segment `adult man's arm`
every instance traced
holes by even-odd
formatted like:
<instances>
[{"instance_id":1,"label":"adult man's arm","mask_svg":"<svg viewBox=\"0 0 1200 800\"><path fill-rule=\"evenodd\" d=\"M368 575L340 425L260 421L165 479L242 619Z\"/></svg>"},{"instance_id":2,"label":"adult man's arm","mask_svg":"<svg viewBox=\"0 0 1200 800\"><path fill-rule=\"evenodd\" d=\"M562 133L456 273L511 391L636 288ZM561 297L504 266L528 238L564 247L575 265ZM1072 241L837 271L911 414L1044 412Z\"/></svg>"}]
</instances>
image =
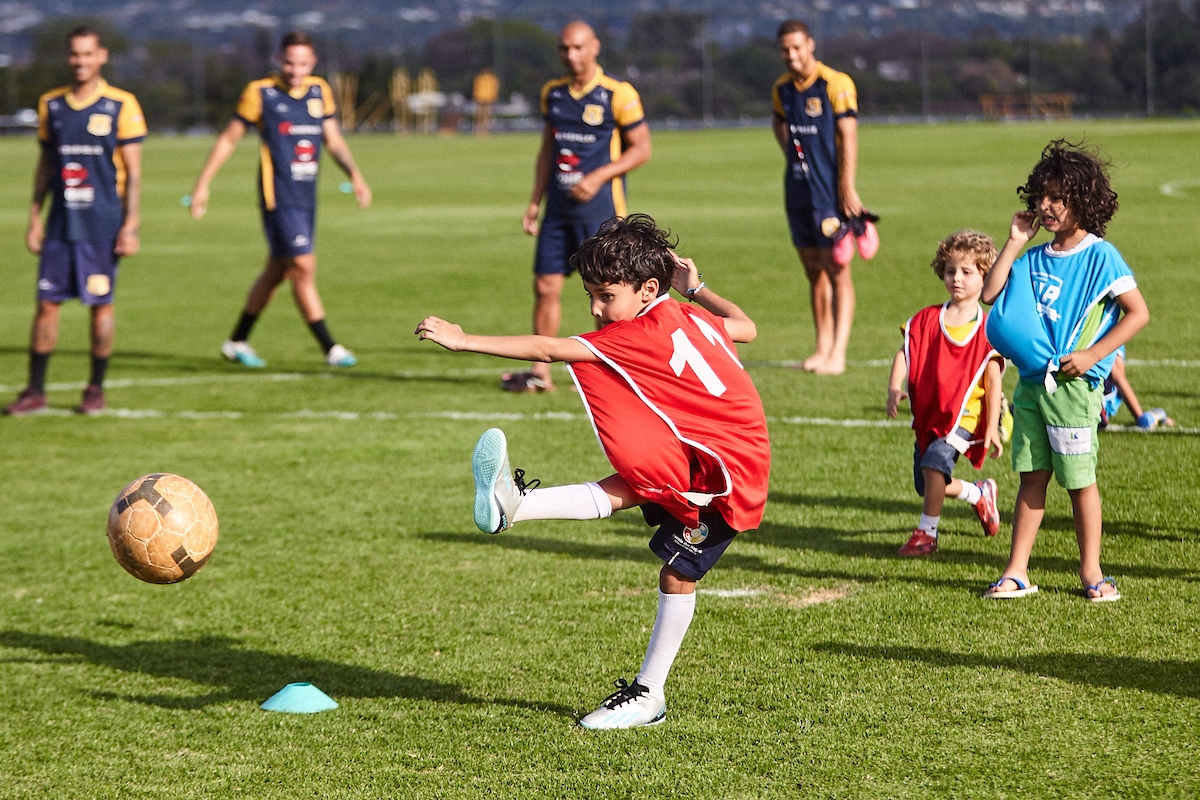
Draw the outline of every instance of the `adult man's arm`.
<instances>
[{"instance_id":1,"label":"adult man's arm","mask_svg":"<svg viewBox=\"0 0 1200 800\"><path fill-rule=\"evenodd\" d=\"M839 193L843 214L847 217L853 217L862 214L863 206L856 189L856 176L858 156L858 141L857 120L856 116L848 115L837 119L837 126L839 134L838 159Z\"/></svg>"},{"instance_id":2,"label":"adult man's arm","mask_svg":"<svg viewBox=\"0 0 1200 800\"><path fill-rule=\"evenodd\" d=\"M526 233L533 236L537 236L539 231L538 224L538 217L541 203L550 181L553 158L554 139L553 130L547 123L544 127L540 148L535 163L535 172L533 186L529 203L522 219L522 226Z\"/></svg>"},{"instance_id":3,"label":"adult man's arm","mask_svg":"<svg viewBox=\"0 0 1200 800\"><path fill-rule=\"evenodd\" d=\"M246 132L246 125L240 118L234 117L218 137L211 151L191 193L190 214L197 220L205 215L209 194L209 185L217 173L234 152L237 145Z\"/></svg>"},{"instance_id":4,"label":"adult man's arm","mask_svg":"<svg viewBox=\"0 0 1200 800\"><path fill-rule=\"evenodd\" d=\"M772 128L776 139L786 159L790 145L789 136L788 125L787 121L776 116L772 121Z\"/></svg>"},{"instance_id":5,"label":"adult man's arm","mask_svg":"<svg viewBox=\"0 0 1200 800\"><path fill-rule=\"evenodd\" d=\"M571 198L579 202L586 202L592 199L605 184L625 174L647 162L651 155L651 140L648 126L644 121L634 127L622 131L623 152L618 159L602 166L584 176L570 191Z\"/></svg>"},{"instance_id":6,"label":"adult man's arm","mask_svg":"<svg viewBox=\"0 0 1200 800\"><path fill-rule=\"evenodd\" d=\"M42 147L34 174L33 183L33 191L26 237L26 244L30 252L36 255L41 253L44 237L44 226L41 215L45 200L49 190L50 165L45 148Z\"/></svg>"},{"instance_id":7,"label":"adult man's arm","mask_svg":"<svg viewBox=\"0 0 1200 800\"><path fill-rule=\"evenodd\" d=\"M124 221L118 233L113 252L119 256L133 256L140 248L139 232L140 218L140 199L142 183L142 154L140 141L119 146L118 153L124 165L125 171L125 181L123 201Z\"/></svg>"},{"instance_id":8,"label":"adult man's arm","mask_svg":"<svg viewBox=\"0 0 1200 800\"><path fill-rule=\"evenodd\" d=\"M372 202L372 192L355 163L349 147L336 120L331 117L324 120L323 125L323 134L328 151L337 164L350 179L360 209L366 209Z\"/></svg>"}]
</instances>

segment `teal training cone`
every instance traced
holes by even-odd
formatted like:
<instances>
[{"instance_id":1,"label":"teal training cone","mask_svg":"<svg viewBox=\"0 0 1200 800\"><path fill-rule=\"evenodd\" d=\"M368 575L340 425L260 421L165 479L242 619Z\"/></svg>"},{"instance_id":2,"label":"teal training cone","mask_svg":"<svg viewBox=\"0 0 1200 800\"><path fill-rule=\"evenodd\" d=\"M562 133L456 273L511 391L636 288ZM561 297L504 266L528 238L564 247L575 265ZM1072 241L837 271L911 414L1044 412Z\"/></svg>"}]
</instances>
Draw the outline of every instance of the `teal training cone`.
<instances>
[{"instance_id":1,"label":"teal training cone","mask_svg":"<svg viewBox=\"0 0 1200 800\"><path fill-rule=\"evenodd\" d=\"M269 711L291 713L314 713L337 708L339 704L318 688L310 683L304 682L290 683L261 704L261 708Z\"/></svg>"}]
</instances>

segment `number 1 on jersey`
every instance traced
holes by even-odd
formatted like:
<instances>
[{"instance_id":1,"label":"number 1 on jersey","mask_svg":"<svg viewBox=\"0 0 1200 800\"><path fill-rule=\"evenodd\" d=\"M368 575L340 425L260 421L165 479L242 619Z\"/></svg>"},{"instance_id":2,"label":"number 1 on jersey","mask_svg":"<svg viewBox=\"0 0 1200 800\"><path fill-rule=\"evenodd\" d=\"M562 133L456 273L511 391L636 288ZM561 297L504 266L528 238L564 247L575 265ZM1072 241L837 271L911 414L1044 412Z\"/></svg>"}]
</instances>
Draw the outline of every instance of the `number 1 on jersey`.
<instances>
[{"instance_id":1,"label":"number 1 on jersey","mask_svg":"<svg viewBox=\"0 0 1200 800\"><path fill-rule=\"evenodd\" d=\"M676 376L681 376L685 367L689 366L708 392L715 397L719 397L726 391L726 387L692 342L688 338L682 329L677 329L672 333L673 353L669 363Z\"/></svg>"}]
</instances>

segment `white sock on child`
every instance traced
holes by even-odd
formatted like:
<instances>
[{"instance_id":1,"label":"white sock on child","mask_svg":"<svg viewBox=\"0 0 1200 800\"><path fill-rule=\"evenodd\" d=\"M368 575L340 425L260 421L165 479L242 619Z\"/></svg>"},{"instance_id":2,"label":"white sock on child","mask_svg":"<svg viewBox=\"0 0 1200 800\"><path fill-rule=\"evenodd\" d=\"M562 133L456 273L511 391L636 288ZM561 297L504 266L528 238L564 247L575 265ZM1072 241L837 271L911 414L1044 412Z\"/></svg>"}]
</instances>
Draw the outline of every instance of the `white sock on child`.
<instances>
[{"instance_id":1,"label":"white sock on child","mask_svg":"<svg viewBox=\"0 0 1200 800\"><path fill-rule=\"evenodd\" d=\"M940 520L940 515L936 516L930 516L922 513L919 522L918 528L925 531L935 538L937 535L937 530Z\"/></svg>"},{"instance_id":2,"label":"white sock on child","mask_svg":"<svg viewBox=\"0 0 1200 800\"><path fill-rule=\"evenodd\" d=\"M513 516L513 522L541 519L584 520L605 518L612 515L612 505L606 493L597 483L591 483L534 489L524 496L519 507Z\"/></svg>"},{"instance_id":3,"label":"white sock on child","mask_svg":"<svg viewBox=\"0 0 1200 800\"><path fill-rule=\"evenodd\" d=\"M652 696L660 699L664 697L664 684L694 615L695 603L695 594L665 594L660 589L657 614L643 664L635 682L646 687Z\"/></svg>"},{"instance_id":4,"label":"white sock on child","mask_svg":"<svg viewBox=\"0 0 1200 800\"><path fill-rule=\"evenodd\" d=\"M977 505L982 496L982 491L977 485L971 482L964 481L960 481L963 490L955 498L963 500L972 505Z\"/></svg>"}]
</instances>

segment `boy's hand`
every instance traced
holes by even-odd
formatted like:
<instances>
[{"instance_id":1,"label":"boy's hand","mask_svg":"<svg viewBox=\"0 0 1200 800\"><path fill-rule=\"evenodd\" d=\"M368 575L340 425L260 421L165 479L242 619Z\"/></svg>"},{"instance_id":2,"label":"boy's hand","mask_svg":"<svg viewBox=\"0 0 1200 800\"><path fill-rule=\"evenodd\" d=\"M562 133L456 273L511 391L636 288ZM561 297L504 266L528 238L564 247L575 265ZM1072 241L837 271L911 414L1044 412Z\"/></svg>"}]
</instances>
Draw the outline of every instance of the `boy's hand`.
<instances>
[{"instance_id":1,"label":"boy's hand","mask_svg":"<svg viewBox=\"0 0 1200 800\"><path fill-rule=\"evenodd\" d=\"M1010 239L1015 240L1023 244L1033 238L1040 226L1037 214L1031 211L1022 211L1013 215L1010 231Z\"/></svg>"},{"instance_id":2,"label":"boy's hand","mask_svg":"<svg viewBox=\"0 0 1200 800\"><path fill-rule=\"evenodd\" d=\"M678 293L682 294L687 290L697 287L701 282L698 270L693 260L689 258L681 258L671 250L671 254L675 261L675 271L672 277L671 285Z\"/></svg>"},{"instance_id":3,"label":"boy's hand","mask_svg":"<svg viewBox=\"0 0 1200 800\"><path fill-rule=\"evenodd\" d=\"M1095 358L1090 348L1070 353L1060 359L1059 372L1071 378L1076 378L1082 376L1097 363L1099 359Z\"/></svg>"},{"instance_id":4,"label":"boy's hand","mask_svg":"<svg viewBox=\"0 0 1200 800\"><path fill-rule=\"evenodd\" d=\"M908 398L908 394L902 390L889 388L886 406L886 413L889 418L896 418L900 402Z\"/></svg>"},{"instance_id":5,"label":"boy's hand","mask_svg":"<svg viewBox=\"0 0 1200 800\"><path fill-rule=\"evenodd\" d=\"M1004 451L1003 440L998 425L994 426L989 426L985 434L984 441L985 452L989 454L991 458L996 459L1000 458Z\"/></svg>"},{"instance_id":6,"label":"boy's hand","mask_svg":"<svg viewBox=\"0 0 1200 800\"><path fill-rule=\"evenodd\" d=\"M461 351L465 345L466 335L460 326L430 315L419 324L414 332L422 340L431 340L449 350L454 351Z\"/></svg>"}]
</instances>

